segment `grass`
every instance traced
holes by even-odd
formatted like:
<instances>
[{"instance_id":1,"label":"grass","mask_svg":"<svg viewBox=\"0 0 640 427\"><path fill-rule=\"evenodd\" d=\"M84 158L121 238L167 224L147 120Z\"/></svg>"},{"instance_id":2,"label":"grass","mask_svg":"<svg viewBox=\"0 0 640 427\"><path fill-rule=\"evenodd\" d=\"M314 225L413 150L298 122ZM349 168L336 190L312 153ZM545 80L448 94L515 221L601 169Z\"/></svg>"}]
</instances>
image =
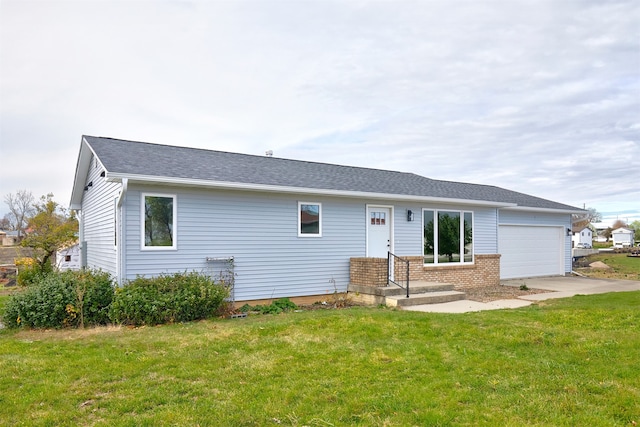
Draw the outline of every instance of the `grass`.
<instances>
[{"instance_id":1,"label":"grass","mask_svg":"<svg viewBox=\"0 0 640 427\"><path fill-rule=\"evenodd\" d=\"M611 253L600 253L588 257L588 262L591 263L598 261L604 262L611 269L597 269L583 268L576 270L583 274L590 277L615 279L632 280L640 280L640 258L636 257L629 257L624 253L619 254Z\"/></svg>"},{"instance_id":2,"label":"grass","mask_svg":"<svg viewBox=\"0 0 640 427\"><path fill-rule=\"evenodd\" d=\"M235 426L291 425L295 426L514 425L554 425L624 426L640 422L640 382L637 371L640 342L640 291L577 297L543 303L523 309L480 312L459 315L418 313L366 307L251 317L240 320L216 320L139 329L113 327L82 330L0 332L0 425L73 425L160 426L164 425Z\"/></svg>"}]
</instances>

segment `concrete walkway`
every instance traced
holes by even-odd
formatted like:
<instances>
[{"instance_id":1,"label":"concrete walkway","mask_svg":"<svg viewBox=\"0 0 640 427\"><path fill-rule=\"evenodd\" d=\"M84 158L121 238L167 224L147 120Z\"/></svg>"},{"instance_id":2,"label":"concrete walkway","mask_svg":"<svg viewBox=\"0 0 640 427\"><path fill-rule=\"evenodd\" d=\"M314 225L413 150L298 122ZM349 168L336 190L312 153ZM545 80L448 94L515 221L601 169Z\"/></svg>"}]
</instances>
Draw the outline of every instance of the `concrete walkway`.
<instances>
[{"instance_id":1,"label":"concrete walkway","mask_svg":"<svg viewBox=\"0 0 640 427\"><path fill-rule=\"evenodd\" d=\"M557 276L559 277L528 278L502 281L501 285L517 287L524 285L531 289L541 289L553 292L528 295L524 295L515 299L505 299L485 303L467 300L456 301L447 303L411 306L402 308L405 310L427 312L454 313L461 313L488 310L525 307L535 302L548 299L563 298L579 295L584 295L614 292L635 291L640 290L640 281L586 278L573 276L569 277Z\"/></svg>"}]
</instances>

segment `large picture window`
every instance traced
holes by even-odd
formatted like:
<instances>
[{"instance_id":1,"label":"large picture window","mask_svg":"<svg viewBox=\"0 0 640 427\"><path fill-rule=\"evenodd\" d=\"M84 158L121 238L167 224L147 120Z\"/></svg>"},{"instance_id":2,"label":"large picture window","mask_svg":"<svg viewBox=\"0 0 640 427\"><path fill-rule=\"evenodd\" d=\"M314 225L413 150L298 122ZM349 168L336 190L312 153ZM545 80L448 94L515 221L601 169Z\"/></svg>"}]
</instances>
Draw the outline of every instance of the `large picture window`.
<instances>
[{"instance_id":1,"label":"large picture window","mask_svg":"<svg viewBox=\"0 0 640 427\"><path fill-rule=\"evenodd\" d=\"M441 210L423 210L423 252L425 264L469 263L473 263L473 216L472 212Z\"/></svg>"},{"instance_id":2,"label":"large picture window","mask_svg":"<svg viewBox=\"0 0 640 427\"><path fill-rule=\"evenodd\" d=\"M321 212L321 203L315 203L299 202L298 205L298 235L301 237L319 237L322 235Z\"/></svg>"},{"instance_id":3,"label":"large picture window","mask_svg":"<svg viewBox=\"0 0 640 427\"><path fill-rule=\"evenodd\" d=\"M176 217L176 211L175 196L171 195L147 194L142 194L142 222L144 226L144 232L142 238L142 245L143 249L176 249L175 231Z\"/></svg>"}]
</instances>

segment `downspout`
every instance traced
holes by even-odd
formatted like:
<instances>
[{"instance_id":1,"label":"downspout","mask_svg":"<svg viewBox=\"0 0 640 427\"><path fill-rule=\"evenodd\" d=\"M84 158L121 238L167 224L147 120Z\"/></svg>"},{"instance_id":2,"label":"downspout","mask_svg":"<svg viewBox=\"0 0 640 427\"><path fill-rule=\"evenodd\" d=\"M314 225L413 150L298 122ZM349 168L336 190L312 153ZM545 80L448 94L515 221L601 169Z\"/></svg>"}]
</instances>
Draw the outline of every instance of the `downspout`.
<instances>
[{"instance_id":1,"label":"downspout","mask_svg":"<svg viewBox=\"0 0 640 427\"><path fill-rule=\"evenodd\" d=\"M115 214L119 216L118 227L119 235L117 241L116 249L117 269L117 281L119 285L123 284L126 273L126 267L124 249L127 246L123 243L126 242L125 229L126 231L125 220L126 217L125 212L125 207L124 203L126 199L126 194L128 190L128 178L123 178L121 190L117 203L118 212Z\"/></svg>"},{"instance_id":2,"label":"downspout","mask_svg":"<svg viewBox=\"0 0 640 427\"><path fill-rule=\"evenodd\" d=\"M78 223L78 238L80 253L80 265L82 269L86 268L87 264L86 255L86 251L84 237L84 232L83 209L74 209Z\"/></svg>"}]
</instances>

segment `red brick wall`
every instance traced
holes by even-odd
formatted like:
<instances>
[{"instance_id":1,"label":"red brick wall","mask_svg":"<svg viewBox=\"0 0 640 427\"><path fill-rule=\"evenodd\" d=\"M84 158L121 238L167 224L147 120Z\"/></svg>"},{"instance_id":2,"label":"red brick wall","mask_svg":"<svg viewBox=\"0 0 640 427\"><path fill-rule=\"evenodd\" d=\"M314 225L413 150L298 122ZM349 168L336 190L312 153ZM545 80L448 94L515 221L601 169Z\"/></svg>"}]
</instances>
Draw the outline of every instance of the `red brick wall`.
<instances>
[{"instance_id":1,"label":"red brick wall","mask_svg":"<svg viewBox=\"0 0 640 427\"><path fill-rule=\"evenodd\" d=\"M351 258L350 263L350 283L355 285L379 287L380 286L387 286L387 258Z\"/></svg>"},{"instance_id":2,"label":"red brick wall","mask_svg":"<svg viewBox=\"0 0 640 427\"><path fill-rule=\"evenodd\" d=\"M475 255L473 265L451 265L423 266L423 256L402 257L410 261L410 281L423 281L453 284L456 289L461 289L496 285L500 283L500 255L495 253L490 255ZM350 268L351 283L356 285L371 286L385 286L387 282L387 260L383 258L352 258ZM396 263L396 271L400 271L400 264Z\"/></svg>"}]
</instances>

